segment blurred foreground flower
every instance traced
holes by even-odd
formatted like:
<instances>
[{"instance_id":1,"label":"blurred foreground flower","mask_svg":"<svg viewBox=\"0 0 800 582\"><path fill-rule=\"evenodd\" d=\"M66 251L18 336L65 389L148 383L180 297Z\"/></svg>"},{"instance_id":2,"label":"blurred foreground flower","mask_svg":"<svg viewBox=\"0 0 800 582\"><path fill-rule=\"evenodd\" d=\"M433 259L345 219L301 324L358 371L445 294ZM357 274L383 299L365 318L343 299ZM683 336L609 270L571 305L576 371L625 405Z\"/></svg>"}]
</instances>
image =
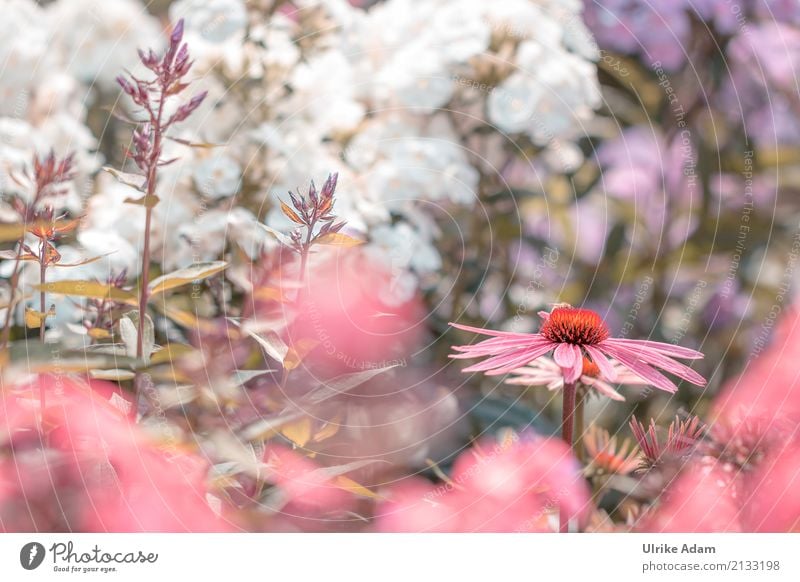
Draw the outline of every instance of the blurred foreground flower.
<instances>
[{"instance_id":1,"label":"blurred foreground flower","mask_svg":"<svg viewBox=\"0 0 800 582\"><path fill-rule=\"evenodd\" d=\"M207 464L203 459L175 446L168 449L152 442L129 420L130 400L115 386L101 382L86 384L64 377L43 375L24 385L3 387L8 391L0 406L0 528L4 531L160 531L164 532L227 531L231 527L213 512L208 502L204 481ZM47 407L42 411L38 405L39 389L48 391Z\"/></svg>"},{"instance_id":2,"label":"blurred foreground flower","mask_svg":"<svg viewBox=\"0 0 800 582\"><path fill-rule=\"evenodd\" d=\"M793 440L776 449L753 470L743 470L733 464L707 457L686 467L671 486L666 489L655 508L644 515L639 525L640 530L654 532L800 532L800 447Z\"/></svg>"},{"instance_id":3,"label":"blurred foreground flower","mask_svg":"<svg viewBox=\"0 0 800 582\"><path fill-rule=\"evenodd\" d=\"M582 477L579 466L567 446L557 440L524 436L519 440L475 447L457 458L450 481L437 486L418 479L413 479L394 488L389 501L379 507L377 528L385 532L506 532L553 531L551 518L559 509L570 518L582 522L588 517L590 504L588 487Z\"/></svg>"}]
</instances>

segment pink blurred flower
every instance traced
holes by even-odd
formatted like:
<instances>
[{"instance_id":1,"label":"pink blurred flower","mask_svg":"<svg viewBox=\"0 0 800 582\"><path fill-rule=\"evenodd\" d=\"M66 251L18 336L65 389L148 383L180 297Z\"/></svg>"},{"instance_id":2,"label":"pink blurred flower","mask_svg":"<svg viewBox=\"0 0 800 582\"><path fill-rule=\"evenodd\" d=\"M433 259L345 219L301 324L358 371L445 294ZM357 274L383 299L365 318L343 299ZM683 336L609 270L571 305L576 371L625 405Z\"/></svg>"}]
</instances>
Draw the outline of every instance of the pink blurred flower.
<instances>
[{"instance_id":1,"label":"pink blurred flower","mask_svg":"<svg viewBox=\"0 0 800 582\"><path fill-rule=\"evenodd\" d=\"M382 299L380 290L391 283L391 274L373 263L359 250L339 251L335 257L328 256L324 264L309 263L308 282L297 307L297 318L289 328L288 339L290 345L310 344L314 346L308 362L318 364L330 373L344 373L378 367L407 357L417 343L423 329L420 303L416 298L399 305L391 305Z\"/></svg>"},{"instance_id":2,"label":"pink blurred flower","mask_svg":"<svg viewBox=\"0 0 800 582\"><path fill-rule=\"evenodd\" d=\"M749 359L743 373L727 382L714 402L713 417L732 425L751 422L775 428L785 423L800 424L800 370L796 363L800 357L800 314L794 309L785 314L779 321L770 339L764 331L756 340L753 352L755 359ZM768 339L772 342L767 346Z\"/></svg>"},{"instance_id":3,"label":"pink blurred flower","mask_svg":"<svg viewBox=\"0 0 800 582\"><path fill-rule=\"evenodd\" d=\"M775 451L761 462L755 472L743 476L745 487L743 518L745 530L751 532L800 532L800 446L794 441Z\"/></svg>"},{"instance_id":4,"label":"pink blurred flower","mask_svg":"<svg viewBox=\"0 0 800 582\"><path fill-rule=\"evenodd\" d=\"M589 492L577 462L566 445L560 441L535 437L526 437L516 442L489 443L466 451L456 460L450 481L438 486L414 478L392 489L389 501L378 507L377 528L381 531L431 532L478 532L553 531L550 515L560 508L569 517L584 523L590 512Z\"/></svg>"},{"instance_id":5,"label":"pink blurred flower","mask_svg":"<svg viewBox=\"0 0 800 582\"><path fill-rule=\"evenodd\" d=\"M266 479L279 487L287 497L287 512L291 513L293 509L304 512L309 511L318 512L338 510L348 507L353 496L336 484L334 478L327 474L324 467L319 466L309 459L285 447L273 444L265 451L264 460L269 468Z\"/></svg>"},{"instance_id":6,"label":"pink blurred flower","mask_svg":"<svg viewBox=\"0 0 800 582\"><path fill-rule=\"evenodd\" d=\"M584 356L583 361L583 370L579 380L584 385L593 389L598 393L604 395L613 400L624 401L624 397L616 391L610 382L617 384L638 385L644 385L648 383L631 372L626 367L615 360L609 360L614 372L613 378L606 377L598 366ZM546 386L550 391L563 389L564 383L564 376L562 370L552 359L545 357L540 357L527 366L512 371L513 377L506 380L506 384L526 386Z\"/></svg>"},{"instance_id":7,"label":"pink blurred flower","mask_svg":"<svg viewBox=\"0 0 800 582\"><path fill-rule=\"evenodd\" d=\"M575 383L583 375L584 354L600 369L604 377L612 381L616 379L616 371L609 358L614 358L632 373L656 387L669 392L677 391L676 385L654 368L660 368L696 385L703 386L706 382L698 373L672 358L699 359L704 355L695 350L653 341L612 338L602 318L595 311L558 305L550 313L539 312L544 321L539 333L530 334L489 330L451 323L452 327L492 337L474 345L453 347L458 353L450 358L464 358L489 357L484 361L466 368L463 372L484 372L489 376L506 374L530 363L552 351L555 363L561 368L565 382Z\"/></svg>"},{"instance_id":8,"label":"pink blurred flower","mask_svg":"<svg viewBox=\"0 0 800 582\"><path fill-rule=\"evenodd\" d=\"M736 473L731 467L715 462L698 462L690 465L679 475L674 483L662 494L655 507L643 515L637 527L640 531L653 532L737 532L743 530L740 518L740 484L736 478Z\"/></svg>"},{"instance_id":9,"label":"pink blurred flower","mask_svg":"<svg viewBox=\"0 0 800 582\"><path fill-rule=\"evenodd\" d=\"M795 440L775 449L755 464L744 467L724 459L706 456L686 466L675 481L661 496L656 506L645 514L639 524L639 529L651 532L795 532L800 530L800 448Z\"/></svg>"},{"instance_id":10,"label":"pink blurred flower","mask_svg":"<svg viewBox=\"0 0 800 582\"><path fill-rule=\"evenodd\" d=\"M0 404L0 447L7 448L10 454L0 467L0 525L6 531L226 531L231 527L216 515L209 506L204 481L207 463L199 457L179 449L167 450L150 441L129 418L130 400L115 386L102 382L83 382L72 378L44 375L27 384L12 387ZM47 392L47 407L43 412L37 407L40 387Z\"/></svg>"}]
</instances>

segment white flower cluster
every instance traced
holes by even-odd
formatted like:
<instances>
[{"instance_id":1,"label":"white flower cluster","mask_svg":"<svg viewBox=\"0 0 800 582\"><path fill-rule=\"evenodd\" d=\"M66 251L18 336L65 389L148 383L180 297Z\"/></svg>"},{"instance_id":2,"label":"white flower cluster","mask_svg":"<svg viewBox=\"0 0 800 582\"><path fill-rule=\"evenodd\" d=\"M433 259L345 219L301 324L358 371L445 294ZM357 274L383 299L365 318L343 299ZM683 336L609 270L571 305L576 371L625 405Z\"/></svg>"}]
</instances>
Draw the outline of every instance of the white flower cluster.
<instances>
[{"instance_id":1,"label":"white flower cluster","mask_svg":"<svg viewBox=\"0 0 800 582\"><path fill-rule=\"evenodd\" d=\"M255 223L265 207L274 207L275 197L339 171L336 213L372 241L368 252L393 269L392 299L403 302L442 262L435 247L437 218L447 215L449 206L479 204L482 178L497 173L519 138L529 139L534 148L582 155L573 144L586 133L585 125L599 101L594 45L581 20L581 0L385 0L364 11L343 0L257 0L175 0L169 7L170 21L185 18L186 38L194 62L192 91L208 90L206 102L177 130L177 137L216 146L192 149L170 141L164 157L180 159L162 170L153 228L153 256L167 270L218 257L229 242L252 255L266 241ZM137 71L137 48L164 47L163 27L139 0L58 0L41 9L33 0L8 0L0 26L0 60L4 66L0 90L0 185L10 192L7 168L29 161L31 152L51 147L77 152L82 176L98 176L70 208L86 215L78 237L87 254L114 253L99 263L106 272L126 268L136 276L142 208L121 203L136 193L97 170L104 161L92 153L98 143L86 126L87 111L98 104L98 95L119 95L113 78L126 69ZM285 227L278 211L266 216L273 227Z\"/></svg>"},{"instance_id":2,"label":"white flower cluster","mask_svg":"<svg viewBox=\"0 0 800 582\"><path fill-rule=\"evenodd\" d=\"M242 191L237 179L259 185L276 197L335 171L340 172L337 211L350 227L369 233L376 259L390 264L397 275L398 302L417 289L420 278L437 270L442 264L434 245L437 231L432 218L445 215L447 204L471 205L479 201L481 175L499 172L504 144L523 135L552 158L561 157L558 172L578 166L583 156L573 143L584 136L600 97L595 68L596 48L582 21L580 0L424 0L385 0L364 11L343 0L301 0L293 11L274 10L274 3L266 2L268 15L255 9L247 20L242 18L243 0L179 0L172 5L171 17L193 14L187 24L201 82L213 97L203 113L193 118L195 137L227 144L224 154L210 156L203 152L192 161L194 181L181 180L216 201ZM276 228L289 226L276 208L267 219ZM497 138L487 159L480 154L481 143ZM214 43L207 31L225 28ZM572 161L564 167L564 151Z\"/></svg>"}]
</instances>

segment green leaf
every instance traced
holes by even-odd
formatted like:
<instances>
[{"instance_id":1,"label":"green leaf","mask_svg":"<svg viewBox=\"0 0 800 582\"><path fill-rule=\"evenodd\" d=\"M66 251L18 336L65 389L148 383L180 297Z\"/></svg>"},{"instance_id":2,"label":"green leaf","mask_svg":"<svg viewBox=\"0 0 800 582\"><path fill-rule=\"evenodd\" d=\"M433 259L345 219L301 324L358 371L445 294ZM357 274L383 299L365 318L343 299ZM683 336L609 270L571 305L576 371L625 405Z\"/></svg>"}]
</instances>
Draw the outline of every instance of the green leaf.
<instances>
[{"instance_id":1,"label":"green leaf","mask_svg":"<svg viewBox=\"0 0 800 582\"><path fill-rule=\"evenodd\" d=\"M114 369L102 370L97 369L89 371L89 376L94 379L113 381L118 382L135 379L135 373L129 370L119 369Z\"/></svg>"},{"instance_id":2,"label":"green leaf","mask_svg":"<svg viewBox=\"0 0 800 582\"><path fill-rule=\"evenodd\" d=\"M247 441L261 441L275 435L280 427L302 417L302 413L296 412L292 413L274 415L257 420L243 427L239 432L240 438Z\"/></svg>"},{"instance_id":3,"label":"green leaf","mask_svg":"<svg viewBox=\"0 0 800 582\"><path fill-rule=\"evenodd\" d=\"M142 175L122 172L108 166L101 168L116 178L120 183L136 189L143 192L146 181L146 177Z\"/></svg>"},{"instance_id":4,"label":"green leaf","mask_svg":"<svg viewBox=\"0 0 800 582\"><path fill-rule=\"evenodd\" d=\"M249 329L245 326L242 331L257 342L266 354L272 358L283 364L289 351L288 345L281 339L277 333L269 331L265 333L261 334Z\"/></svg>"},{"instance_id":5,"label":"green leaf","mask_svg":"<svg viewBox=\"0 0 800 582\"><path fill-rule=\"evenodd\" d=\"M355 238L348 235L336 232L338 233L329 233L319 237L314 240L315 243L335 246L339 246L348 248L364 244L364 241Z\"/></svg>"},{"instance_id":6,"label":"green leaf","mask_svg":"<svg viewBox=\"0 0 800 582\"><path fill-rule=\"evenodd\" d=\"M76 280L62 280L34 286L37 291L42 291L55 294L103 299L110 299L127 304L136 305L137 301L136 295L132 292L120 289L108 284L96 281Z\"/></svg>"},{"instance_id":7,"label":"green leaf","mask_svg":"<svg viewBox=\"0 0 800 582\"><path fill-rule=\"evenodd\" d=\"M139 205L143 206L146 208L152 208L156 206L160 202L160 198L155 195L146 195L139 198L126 198L123 202L128 204Z\"/></svg>"},{"instance_id":8,"label":"green leaf","mask_svg":"<svg viewBox=\"0 0 800 582\"><path fill-rule=\"evenodd\" d=\"M25 224L0 224L0 242L18 241L23 237L25 230Z\"/></svg>"},{"instance_id":9,"label":"green leaf","mask_svg":"<svg viewBox=\"0 0 800 582\"><path fill-rule=\"evenodd\" d=\"M342 375L327 381L324 385L313 391L304 397L303 401L313 404L318 404L327 400L339 394L345 393L371 379L396 367L398 363L379 368L372 368L349 374Z\"/></svg>"},{"instance_id":10,"label":"green leaf","mask_svg":"<svg viewBox=\"0 0 800 582\"><path fill-rule=\"evenodd\" d=\"M268 226L258 222L258 226L264 230L274 238L280 243L286 247L290 249L295 250L294 243L290 237Z\"/></svg>"},{"instance_id":11,"label":"green leaf","mask_svg":"<svg viewBox=\"0 0 800 582\"><path fill-rule=\"evenodd\" d=\"M171 137L167 136L167 139L188 147L204 149L211 149L225 146L225 144L218 144L207 142L194 142L184 139Z\"/></svg>"},{"instance_id":12,"label":"green leaf","mask_svg":"<svg viewBox=\"0 0 800 582\"><path fill-rule=\"evenodd\" d=\"M126 349L126 355L133 358L137 357L137 344L139 328L139 322L138 311L124 315L120 320L119 325L120 336ZM149 364L151 355L155 348L155 341L154 326L151 318L145 314L145 323L143 333L143 337L142 358L145 365Z\"/></svg>"},{"instance_id":13,"label":"green leaf","mask_svg":"<svg viewBox=\"0 0 800 582\"><path fill-rule=\"evenodd\" d=\"M175 271L157 278L149 284L149 292L151 297L159 293L199 281L212 276L224 270L229 264L224 261L212 261L214 262L199 263L186 268Z\"/></svg>"},{"instance_id":14,"label":"green leaf","mask_svg":"<svg viewBox=\"0 0 800 582\"><path fill-rule=\"evenodd\" d=\"M134 369L138 360L124 356L96 351L88 351L63 348L57 344L45 344L39 341L24 340L9 343L9 360L8 369L13 370L18 368L19 372L30 373L68 373L72 372L88 374L93 370L102 370L127 368Z\"/></svg>"}]
</instances>

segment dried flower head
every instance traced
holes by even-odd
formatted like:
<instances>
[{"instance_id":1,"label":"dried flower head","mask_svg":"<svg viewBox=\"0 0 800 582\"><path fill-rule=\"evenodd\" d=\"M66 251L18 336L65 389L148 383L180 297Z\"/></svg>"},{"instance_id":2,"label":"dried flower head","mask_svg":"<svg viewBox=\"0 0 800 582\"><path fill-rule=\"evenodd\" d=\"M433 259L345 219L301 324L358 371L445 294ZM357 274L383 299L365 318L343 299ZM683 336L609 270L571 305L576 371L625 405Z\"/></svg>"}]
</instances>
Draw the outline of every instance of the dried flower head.
<instances>
[{"instance_id":1,"label":"dried flower head","mask_svg":"<svg viewBox=\"0 0 800 582\"><path fill-rule=\"evenodd\" d=\"M626 475L637 469L641 461L639 451L628 438L622 441L618 448L617 437L611 437L608 431L596 425L592 425L583 436L583 442L587 455L588 464L586 470L587 474L593 476L599 476L607 474L615 474Z\"/></svg>"},{"instance_id":2,"label":"dried flower head","mask_svg":"<svg viewBox=\"0 0 800 582\"><path fill-rule=\"evenodd\" d=\"M651 468L666 461L683 458L691 454L703 436L706 427L697 416L692 416L682 421L676 416L675 420L669 425L666 439L663 443L659 440L655 420L651 419L649 427L645 429L644 425L634 418L630 423L631 430L643 453L642 468Z\"/></svg>"}]
</instances>

